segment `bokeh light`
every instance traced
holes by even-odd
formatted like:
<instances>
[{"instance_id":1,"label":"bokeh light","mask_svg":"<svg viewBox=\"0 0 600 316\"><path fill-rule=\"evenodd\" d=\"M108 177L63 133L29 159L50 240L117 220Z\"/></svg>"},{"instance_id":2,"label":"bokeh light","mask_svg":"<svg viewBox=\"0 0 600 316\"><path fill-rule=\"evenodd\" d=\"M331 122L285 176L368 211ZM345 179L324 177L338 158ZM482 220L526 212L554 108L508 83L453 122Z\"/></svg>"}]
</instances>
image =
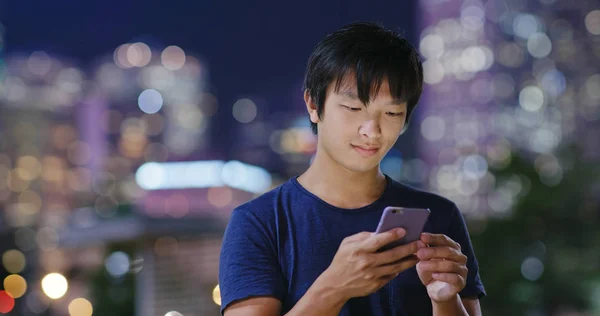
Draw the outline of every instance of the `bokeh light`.
<instances>
[{"instance_id":1,"label":"bokeh light","mask_svg":"<svg viewBox=\"0 0 600 316\"><path fill-rule=\"evenodd\" d=\"M25 296L26 304L27 308L31 311L35 313L40 314L44 313L49 307L49 299L39 290L34 290L30 292Z\"/></svg>"},{"instance_id":2,"label":"bokeh light","mask_svg":"<svg viewBox=\"0 0 600 316\"><path fill-rule=\"evenodd\" d=\"M105 261L105 267L109 274L116 278L122 277L129 271L130 267L130 260L129 256L125 253L121 251L118 251L111 254Z\"/></svg>"},{"instance_id":3,"label":"bokeh light","mask_svg":"<svg viewBox=\"0 0 600 316\"><path fill-rule=\"evenodd\" d=\"M428 60L423 63L423 70L424 82L431 84L436 84L442 81L445 75L445 69L443 64L435 60Z\"/></svg>"},{"instance_id":4,"label":"bokeh light","mask_svg":"<svg viewBox=\"0 0 600 316\"><path fill-rule=\"evenodd\" d=\"M163 98L161 94L157 90L151 89L147 89L142 92L139 96L138 101L139 108L145 113L150 114L157 113L162 108L163 104Z\"/></svg>"},{"instance_id":5,"label":"bokeh light","mask_svg":"<svg viewBox=\"0 0 600 316\"><path fill-rule=\"evenodd\" d=\"M10 294L14 298L18 298L22 297L25 293L27 289L27 283L25 279L21 276L17 274L11 274L5 278L3 282L4 290Z\"/></svg>"},{"instance_id":6,"label":"bokeh light","mask_svg":"<svg viewBox=\"0 0 600 316\"><path fill-rule=\"evenodd\" d=\"M43 278L41 282L42 289L47 296L52 299L58 299L64 296L68 289L68 283L65 277L58 273L50 273Z\"/></svg>"},{"instance_id":7,"label":"bokeh light","mask_svg":"<svg viewBox=\"0 0 600 316\"><path fill-rule=\"evenodd\" d=\"M126 56L128 63L134 66L139 67L144 67L150 62L151 58L151 52L150 48L146 44L139 42L140 43L135 43L128 46L126 52Z\"/></svg>"},{"instance_id":8,"label":"bokeh light","mask_svg":"<svg viewBox=\"0 0 600 316\"><path fill-rule=\"evenodd\" d=\"M93 307L91 303L87 299L83 298L76 298L69 303L68 308L68 309L70 316L92 316L93 314Z\"/></svg>"},{"instance_id":9,"label":"bokeh light","mask_svg":"<svg viewBox=\"0 0 600 316\"><path fill-rule=\"evenodd\" d=\"M234 103L232 110L233 115L236 120L241 123L248 123L252 121L256 118L257 114L257 109L256 105L252 100L248 99L240 99Z\"/></svg>"},{"instance_id":10,"label":"bokeh light","mask_svg":"<svg viewBox=\"0 0 600 316\"><path fill-rule=\"evenodd\" d=\"M187 196L177 193L169 195L165 202L165 209L167 214L175 218L181 218L188 214L190 210L190 202Z\"/></svg>"},{"instance_id":11,"label":"bokeh light","mask_svg":"<svg viewBox=\"0 0 600 316\"><path fill-rule=\"evenodd\" d=\"M50 70L52 66L52 61L48 54L42 51L36 51L31 54L29 58L27 66L31 73L41 77L47 74Z\"/></svg>"},{"instance_id":12,"label":"bokeh light","mask_svg":"<svg viewBox=\"0 0 600 316\"><path fill-rule=\"evenodd\" d=\"M522 263L521 268L521 272L524 278L531 281L535 281L539 279L542 275L544 271L544 265L542 261L535 257L527 257Z\"/></svg>"},{"instance_id":13,"label":"bokeh light","mask_svg":"<svg viewBox=\"0 0 600 316\"><path fill-rule=\"evenodd\" d=\"M443 138L445 134L445 123L444 119L438 116L427 116L421 123L421 133L426 140L434 141L439 140Z\"/></svg>"},{"instance_id":14,"label":"bokeh light","mask_svg":"<svg viewBox=\"0 0 600 316\"><path fill-rule=\"evenodd\" d=\"M4 313L6 314L10 312L14 308L15 302L14 298L8 293L5 291L0 291L0 313Z\"/></svg>"},{"instance_id":15,"label":"bokeh light","mask_svg":"<svg viewBox=\"0 0 600 316\"><path fill-rule=\"evenodd\" d=\"M165 316L184 316L184 315L176 311L170 311L166 313Z\"/></svg>"},{"instance_id":16,"label":"bokeh light","mask_svg":"<svg viewBox=\"0 0 600 316\"><path fill-rule=\"evenodd\" d=\"M216 285L212 292L212 296L214 303L220 306L221 304L221 296L220 289L219 285Z\"/></svg>"},{"instance_id":17,"label":"bokeh light","mask_svg":"<svg viewBox=\"0 0 600 316\"><path fill-rule=\"evenodd\" d=\"M134 65L129 62L128 56L128 52L129 48L132 45L128 44L122 44L115 49L113 56L114 61L117 66L124 69L130 68L134 66Z\"/></svg>"},{"instance_id":18,"label":"bokeh light","mask_svg":"<svg viewBox=\"0 0 600 316\"><path fill-rule=\"evenodd\" d=\"M25 180L30 181L34 180L40 176L42 170L42 166L40 162L36 157L30 156L22 156L17 159L17 169L21 178Z\"/></svg>"},{"instance_id":19,"label":"bokeh light","mask_svg":"<svg viewBox=\"0 0 600 316\"><path fill-rule=\"evenodd\" d=\"M167 176L164 171L163 167L157 163L151 162L142 165L136 172L136 181L141 188L149 190L161 188Z\"/></svg>"},{"instance_id":20,"label":"bokeh light","mask_svg":"<svg viewBox=\"0 0 600 316\"><path fill-rule=\"evenodd\" d=\"M600 35L600 10L593 10L588 13L585 17L585 24L586 28L590 34L596 35Z\"/></svg>"},{"instance_id":21,"label":"bokeh light","mask_svg":"<svg viewBox=\"0 0 600 316\"><path fill-rule=\"evenodd\" d=\"M26 265L26 259L24 254L20 251L15 249L11 249L3 253L2 258L2 262L5 269L10 273L14 274L21 273L24 269Z\"/></svg>"},{"instance_id":22,"label":"bokeh light","mask_svg":"<svg viewBox=\"0 0 600 316\"><path fill-rule=\"evenodd\" d=\"M208 189L207 196L209 203L215 206L220 208L224 207L228 205L232 202L233 195L231 189L224 187L212 187Z\"/></svg>"},{"instance_id":23,"label":"bokeh light","mask_svg":"<svg viewBox=\"0 0 600 316\"><path fill-rule=\"evenodd\" d=\"M541 89L537 87L533 86L529 86L522 89L519 95L519 103L523 109L530 112L534 112L540 110L544 104L544 95Z\"/></svg>"},{"instance_id":24,"label":"bokeh light","mask_svg":"<svg viewBox=\"0 0 600 316\"><path fill-rule=\"evenodd\" d=\"M186 56L184 50L177 46L169 46L164 49L161 55L161 61L164 67L170 70L178 70L184 66L186 60Z\"/></svg>"},{"instance_id":25,"label":"bokeh light","mask_svg":"<svg viewBox=\"0 0 600 316\"><path fill-rule=\"evenodd\" d=\"M546 34L542 33L536 33L529 37L527 43L527 47L528 51L533 57L538 58L542 58L546 57L551 53L552 47L552 43L550 39Z\"/></svg>"},{"instance_id":26,"label":"bokeh light","mask_svg":"<svg viewBox=\"0 0 600 316\"><path fill-rule=\"evenodd\" d=\"M8 174L7 180L7 185L10 190L14 192L22 192L28 189L30 184L30 181L28 181L21 177L20 172L16 169L12 169Z\"/></svg>"}]
</instances>

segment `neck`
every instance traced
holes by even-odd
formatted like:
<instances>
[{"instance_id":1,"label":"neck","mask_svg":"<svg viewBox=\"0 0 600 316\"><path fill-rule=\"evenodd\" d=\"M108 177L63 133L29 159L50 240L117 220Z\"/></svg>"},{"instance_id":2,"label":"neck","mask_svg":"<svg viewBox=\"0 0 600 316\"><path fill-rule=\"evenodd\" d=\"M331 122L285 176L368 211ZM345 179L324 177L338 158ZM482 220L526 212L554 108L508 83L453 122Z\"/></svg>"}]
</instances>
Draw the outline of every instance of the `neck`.
<instances>
[{"instance_id":1,"label":"neck","mask_svg":"<svg viewBox=\"0 0 600 316\"><path fill-rule=\"evenodd\" d=\"M351 209L366 206L374 202L382 196L386 186L386 181L385 177L378 166L369 171L361 172L352 171L340 165L331 159L328 155L317 152L315 159L309 168L298 178L298 182L306 189L328 203L337 207Z\"/></svg>"}]
</instances>

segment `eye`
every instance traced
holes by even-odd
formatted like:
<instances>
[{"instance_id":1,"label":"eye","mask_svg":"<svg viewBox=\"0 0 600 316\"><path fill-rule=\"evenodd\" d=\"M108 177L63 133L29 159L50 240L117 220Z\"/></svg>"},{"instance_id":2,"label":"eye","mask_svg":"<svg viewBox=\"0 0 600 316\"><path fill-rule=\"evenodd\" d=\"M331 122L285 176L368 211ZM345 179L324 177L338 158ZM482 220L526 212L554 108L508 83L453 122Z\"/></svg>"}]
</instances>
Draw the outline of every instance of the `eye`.
<instances>
[{"instance_id":1,"label":"eye","mask_svg":"<svg viewBox=\"0 0 600 316\"><path fill-rule=\"evenodd\" d=\"M362 109L360 108L352 107L344 105L340 105L343 107L349 110L349 111L356 112L360 111Z\"/></svg>"},{"instance_id":2,"label":"eye","mask_svg":"<svg viewBox=\"0 0 600 316\"><path fill-rule=\"evenodd\" d=\"M386 112L386 114L392 117L396 117L403 116L404 114L404 112Z\"/></svg>"}]
</instances>

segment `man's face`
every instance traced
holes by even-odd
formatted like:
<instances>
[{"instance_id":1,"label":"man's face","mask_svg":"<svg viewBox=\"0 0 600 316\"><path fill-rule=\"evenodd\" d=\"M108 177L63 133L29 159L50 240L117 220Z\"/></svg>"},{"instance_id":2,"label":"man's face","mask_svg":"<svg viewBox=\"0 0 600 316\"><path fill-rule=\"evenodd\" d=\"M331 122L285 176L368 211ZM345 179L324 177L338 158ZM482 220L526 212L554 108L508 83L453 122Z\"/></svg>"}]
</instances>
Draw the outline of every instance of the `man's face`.
<instances>
[{"instance_id":1,"label":"man's face","mask_svg":"<svg viewBox=\"0 0 600 316\"><path fill-rule=\"evenodd\" d=\"M318 147L335 162L349 170L357 172L366 172L378 167L379 163L395 143L403 128L406 120L406 102L394 100L390 93L387 80L384 80L375 98L372 98L368 105L363 104L359 99L355 83L342 84L338 92L334 91L335 83L329 85L321 118L318 122ZM311 120L315 122L315 113L311 111Z\"/></svg>"}]
</instances>

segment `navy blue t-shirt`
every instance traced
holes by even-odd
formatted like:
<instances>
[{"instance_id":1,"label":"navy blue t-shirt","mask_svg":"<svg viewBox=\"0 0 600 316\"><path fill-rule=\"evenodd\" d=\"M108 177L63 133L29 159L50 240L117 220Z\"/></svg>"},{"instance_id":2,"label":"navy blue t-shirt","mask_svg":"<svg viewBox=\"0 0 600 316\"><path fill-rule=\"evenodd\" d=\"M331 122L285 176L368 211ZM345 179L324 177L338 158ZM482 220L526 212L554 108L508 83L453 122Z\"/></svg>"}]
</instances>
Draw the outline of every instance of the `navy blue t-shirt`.
<instances>
[{"instance_id":1,"label":"navy blue t-shirt","mask_svg":"<svg viewBox=\"0 0 600 316\"><path fill-rule=\"evenodd\" d=\"M292 309L322 272L328 268L343 239L358 232L375 230L383 210L387 206L429 208L431 213L423 231L445 235L462 245L462 251L468 258L468 274L466 286L460 295L464 297L484 297L485 291L479 276L477 263L463 217L454 203L442 197L406 186L386 176L388 185L380 198L370 205L356 209L343 209L330 205L301 186L295 177L278 187L236 208L225 231L220 258L219 279L222 303L221 312L233 302L256 296L270 296L282 301L282 315ZM340 316L389 315L430 315L432 306L425 287L418 278L415 267L403 272L378 291L368 296L350 299L341 310Z\"/></svg>"}]
</instances>

